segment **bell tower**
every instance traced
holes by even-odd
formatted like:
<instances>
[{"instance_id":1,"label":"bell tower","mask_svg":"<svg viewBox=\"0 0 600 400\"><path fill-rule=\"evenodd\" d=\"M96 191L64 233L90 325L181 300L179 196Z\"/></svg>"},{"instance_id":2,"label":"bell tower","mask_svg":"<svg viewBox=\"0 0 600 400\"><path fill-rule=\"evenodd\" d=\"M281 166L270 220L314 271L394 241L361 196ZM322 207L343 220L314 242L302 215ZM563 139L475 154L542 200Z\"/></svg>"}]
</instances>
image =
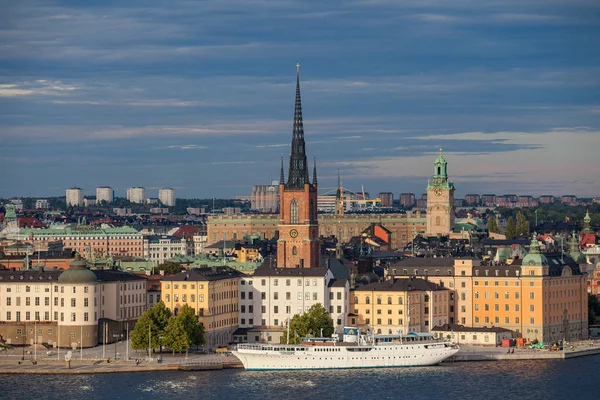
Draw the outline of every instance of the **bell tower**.
<instances>
[{"instance_id":1,"label":"bell tower","mask_svg":"<svg viewBox=\"0 0 600 400\"><path fill-rule=\"evenodd\" d=\"M309 182L309 176L305 146L301 103L299 73L299 64L296 64L297 71L296 80L296 93L292 141L287 183L285 177L282 159L280 179L280 203L279 236L277 247L277 268L308 268L320 266L320 246L317 215L317 182L316 159L313 171L313 182Z\"/></svg>"},{"instance_id":2,"label":"bell tower","mask_svg":"<svg viewBox=\"0 0 600 400\"><path fill-rule=\"evenodd\" d=\"M449 182L447 172L447 163L442 154L442 149L440 149L439 157L434 161L434 172L433 179L428 182L427 191L427 212L426 216L427 222L427 234L431 236L440 235L447 235L451 233L455 222L454 195L455 188L452 182Z\"/></svg>"}]
</instances>

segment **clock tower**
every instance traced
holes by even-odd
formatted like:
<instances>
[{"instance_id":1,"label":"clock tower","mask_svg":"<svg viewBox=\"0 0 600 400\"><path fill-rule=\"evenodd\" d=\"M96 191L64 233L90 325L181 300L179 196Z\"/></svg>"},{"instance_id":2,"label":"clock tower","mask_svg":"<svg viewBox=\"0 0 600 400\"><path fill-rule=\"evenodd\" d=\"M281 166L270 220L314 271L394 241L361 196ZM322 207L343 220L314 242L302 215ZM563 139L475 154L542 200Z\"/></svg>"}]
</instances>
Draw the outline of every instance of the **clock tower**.
<instances>
[{"instance_id":1,"label":"clock tower","mask_svg":"<svg viewBox=\"0 0 600 400\"><path fill-rule=\"evenodd\" d=\"M453 183L448 181L447 170L447 163L442 154L441 148L439 156L434 163L434 173L433 180L428 181L427 192L427 212L426 216L427 222L427 234L431 236L442 235L447 235L451 233L455 222L454 195L455 189Z\"/></svg>"},{"instance_id":2,"label":"clock tower","mask_svg":"<svg viewBox=\"0 0 600 400\"><path fill-rule=\"evenodd\" d=\"M280 186L280 201L279 236L277 247L277 268L303 268L320 267L320 246L317 215L317 184L316 161L314 166L312 183L310 182L305 147L299 79L299 64L297 64L296 94L292 143L287 182L285 181L283 159L281 163Z\"/></svg>"}]
</instances>

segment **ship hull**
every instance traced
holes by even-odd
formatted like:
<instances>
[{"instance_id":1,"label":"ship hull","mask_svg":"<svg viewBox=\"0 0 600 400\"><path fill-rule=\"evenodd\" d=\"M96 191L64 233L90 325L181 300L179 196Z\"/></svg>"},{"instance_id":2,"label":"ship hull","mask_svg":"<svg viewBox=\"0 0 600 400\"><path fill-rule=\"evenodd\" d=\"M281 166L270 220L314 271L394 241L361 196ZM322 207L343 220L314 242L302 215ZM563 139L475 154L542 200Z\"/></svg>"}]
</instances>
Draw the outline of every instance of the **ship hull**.
<instances>
[{"instance_id":1,"label":"ship hull","mask_svg":"<svg viewBox=\"0 0 600 400\"><path fill-rule=\"evenodd\" d=\"M436 365L456 353L459 349L441 344L435 345L392 345L343 347L319 346L303 348L298 346L294 352L284 351L278 351L276 347L271 350L252 350L242 349L232 352L243 364L246 370L296 370L329 369L382 368L407 367Z\"/></svg>"}]
</instances>

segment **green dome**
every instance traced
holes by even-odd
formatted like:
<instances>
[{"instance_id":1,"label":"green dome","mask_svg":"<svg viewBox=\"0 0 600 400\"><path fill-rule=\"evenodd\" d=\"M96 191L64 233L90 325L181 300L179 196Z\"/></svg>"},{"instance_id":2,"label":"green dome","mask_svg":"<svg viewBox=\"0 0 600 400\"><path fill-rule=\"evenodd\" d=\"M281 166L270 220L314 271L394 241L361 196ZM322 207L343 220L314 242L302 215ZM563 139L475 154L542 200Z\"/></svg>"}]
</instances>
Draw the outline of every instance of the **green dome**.
<instances>
[{"instance_id":1,"label":"green dome","mask_svg":"<svg viewBox=\"0 0 600 400\"><path fill-rule=\"evenodd\" d=\"M80 258L77 254L75 260L70 263L69 269L64 272L59 276L58 281L59 283L68 284L78 284L93 283L97 282L97 278L95 274L87 268L86 262Z\"/></svg>"},{"instance_id":2,"label":"green dome","mask_svg":"<svg viewBox=\"0 0 600 400\"><path fill-rule=\"evenodd\" d=\"M528 254L523 258L522 265L525 266L547 266L548 262L547 258L540 252L536 233L534 233L530 245L530 250Z\"/></svg>"}]
</instances>

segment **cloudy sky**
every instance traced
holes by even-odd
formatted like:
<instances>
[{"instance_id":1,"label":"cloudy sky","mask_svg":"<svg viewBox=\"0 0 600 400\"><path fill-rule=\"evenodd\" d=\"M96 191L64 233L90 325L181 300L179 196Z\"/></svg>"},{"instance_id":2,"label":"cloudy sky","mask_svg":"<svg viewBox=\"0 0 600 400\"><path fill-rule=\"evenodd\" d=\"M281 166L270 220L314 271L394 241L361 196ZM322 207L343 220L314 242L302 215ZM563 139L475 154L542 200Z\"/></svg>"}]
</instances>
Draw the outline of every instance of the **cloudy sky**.
<instances>
[{"instance_id":1,"label":"cloudy sky","mask_svg":"<svg viewBox=\"0 0 600 400\"><path fill-rule=\"evenodd\" d=\"M228 0L50 1L0 0L0 197L64 195L64 188L75 185L92 194L96 186L110 185L123 197L128 186L145 186L154 198L159 187L175 187L178 197L230 197L249 194L252 184L266 184L279 176L280 157L288 155L291 140L296 62L300 62L305 132L309 158L317 156L320 188L334 188L338 169L346 188L372 192L423 192L439 147L443 148L459 197L468 192L491 193L600 195L600 4L597 0L344 0Z\"/></svg>"}]
</instances>

